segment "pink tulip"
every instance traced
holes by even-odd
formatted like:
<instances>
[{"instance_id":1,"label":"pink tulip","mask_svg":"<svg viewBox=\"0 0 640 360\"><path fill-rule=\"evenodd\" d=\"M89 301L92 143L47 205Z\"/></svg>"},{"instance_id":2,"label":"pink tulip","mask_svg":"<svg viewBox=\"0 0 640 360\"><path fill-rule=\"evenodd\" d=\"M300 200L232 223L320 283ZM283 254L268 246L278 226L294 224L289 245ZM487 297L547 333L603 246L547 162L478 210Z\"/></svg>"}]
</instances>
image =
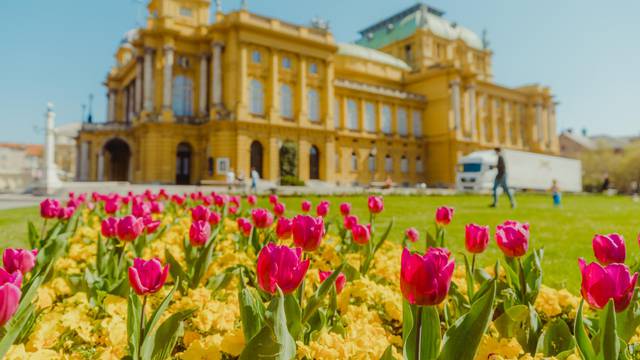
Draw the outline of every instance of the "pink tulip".
<instances>
[{"instance_id":1,"label":"pink tulip","mask_svg":"<svg viewBox=\"0 0 640 360\"><path fill-rule=\"evenodd\" d=\"M519 257L523 255L527 252L529 243L529 224L525 223L520 223L516 221L506 221L501 225L497 225L495 236L498 247L502 250L505 255L511 257Z\"/></svg>"},{"instance_id":2,"label":"pink tulip","mask_svg":"<svg viewBox=\"0 0 640 360\"><path fill-rule=\"evenodd\" d=\"M7 273L4 269L0 268L0 326L4 326L13 316L18 308L21 296L22 295L20 287L22 283L22 276L20 272L16 272L12 274Z\"/></svg>"},{"instance_id":3,"label":"pink tulip","mask_svg":"<svg viewBox=\"0 0 640 360\"><path fill-rule=\"evenodd\" d=\"M368 205L369 211L373 214L377 214L383 211L384 207L383 197L379 196L369 196L368 201Z\"/></svg>"},{"instance_id":4,"label":"pink tulip","mask_svg":"<svg viewBox=\"0 0 640 360\"><path fill-rule=\"evenodd\" d=\"M186 200L186 196L181 196L177 194L175 194L171 196L171 201L174 203L179 206L183 205Z\"/></svg>"},{"instance_id":5,"label":"pink tulip","mask_svg":"<svg viewBox=\"0 0 640 360\"><path fill-rule=\"evenodd\" d=\"M344 287L346 283L346 278L344 274L340 273L337 277L335 281L336 291L337 294L340 294ZM321 283L325 281L329 276L333 274L333 272L329 271L319 271L319 278Z\"/></svg>"},{"instance_id":6,"label":"pink tulip","mask_svg":"<svg viewBox=\"0 0 640 360\"><path fill-rule=\"evenodd\" d=\"M301 204L301 208L302 212L307 213L310 211L312 204L310 201L306 200L303 200Z\"/></svg>"},{"instance_id":7,"label":"pink tulip","mask_svg":"<svg viewBox=\"0 0 640 360\"><path fill-rule=\"evenodd\" d=\"M48 219L52 219L57 217L59 212L60 204L58 200L54 199L50 199L48 198L40 203L40 213L42 218Z\"/></svg>"},{"instance_id":8,"label":"pink tulip","mask_svg":"<svg viewBox=\"0 0 640 360\"><path fill-rule=\"evenodd\" d=\"M465 227L465 246L468 252L476 254L484 252L488 245L490 235L490 231L488 226L483 226L475 224L467 224Z\"/></svg>"},{"instance_id":9,"label":"pink tulip","mask_svg":"<svg viewBox=\"0 0 640 360\"><path fill-rule=\"evenodd\" d=\"M235 205L235 206L237 209L240 205L240 197L236 195L234 196L230 196L229 199L229 203Z\"/></svg>"},{"instance_id":10,"label":"pink tulip","mask_svg":"<svg viewBox=\"0 0 640 360\"><path fill-rule=\"evenodd\" d=\"M164 210L164 204L160 202L154 201L150 203L150 209L151 213L155 214L159 214L163 212Z\"/></svg>"},{"instance_id":11,"label":"pink tulip","mask_svg":"<svg viewBox=\"0 0 640 360\"><path fill-rule=\"evenodd\" d=\"M210 215L211 211L207 207L202 205L199 205L194 208L191 209L191 215L192 221L207 221Z\"/></svg>"},{"instance_id":12,"label":"pink tulip","mask_svg":"<svg viewBox=\"0 0 640 360\"><path fill-rule=\"evenodd\" d=\"M325 232L324 223L323 219L320 217L315 218L308 215L297 215L292 220L292 234L294 243L305 251L309 252L317 249L320 245Z\"/></svg>"},{"instance_id":13,"label":"pink tulip","mask_svg":"<svg viewBox=\"0 0 640 360\"><path fill-rule=\"evenodd\" d=\"M213 225L217 225L221 220L221 216L220 213L213 211L212 211L209 216L208 219L209 224L213 226Z\"/></svg>"},{"instance_id":14,"label":"pink tulip","mask_svg":"<svg viewBox=\"0 0 640 360\"><path fill-rule=\"evenodd\" d=\"M228 213L232 215L234 215L238 213L239 209L238 207L232 206L228 208Z\"/></svg>"},{"instance_id":15,"label":"pink tulip","mask_svg":"<svg viewBox=\"0 0 640 360\"><path fill-rule=\"evenodd\" d=\"M205 245L209 239L211 233L211 229L210 224L206 221L199 220L192 223L190 227L189 235L189 239L192 246L197 247Z\"/></svg>"},{"instance_id":16,"label":"pink tulip","mask_svg":"<svg viewBox=\"0 0 640 360\"><path fill-rule=\"evenodd\" d=\"M107 214L114 214L118 211L119 207L119 200L115 199L111 199L104 203L104 209Z\"/></svg>"},{"instance_id":17,"label":"pink tulip","mask_svg":"<svg viewBox=\"0 0 640 360\"><path fill-rule=\"evenodd\" d=\"M117 228L117 234L118 238L122 241L133 241L137 239L142 233L144 229L144 223L142 218L137 218L133 215L129 215L122 218L118 221Z\"/></svg>"},{"instance_id":18,"label":"pink tulip","mask_svg":"<svg viewBox=\"0 0 640 360\"><path fill-rule=\"evenodd\" d=\"M161 200L166 200L170 197L169 196L167 192L166 189L162 188L161 188L158 193L157 198Z\"/></svg>"},{"instance_id":19,"label":"pink tulip","mask_svg":"<svg viewBox=\"0 0 640 360\"><path fill-rule=\"evenodd\" d=\"M413 227L406 229L405 234L406 238L410 240L412 242L416 242L419 238L419 232Z\"/></svg>"},{"instance_id":20,"label":"pink tulip","mask_svg":"<svg viewBox=\"0 0 640 360\"><path fill-rule=\"evenodd\" d=\"M223 207L228 201L228 197L224 194L215 194L214 197L214 203L219 207Z\"/></svg>"},{"instance_id":21,"label":"pink tulip","mask_svg":"<svg viewBox=\"0 0 640 360\"><path fill-rule=\"evenodd\" d=\"M140 258L135 258L132 266L128 268L128 273L130 285L137 294L142 296L154 293L160 290L166 281L169 271L169 264L163 267L159 259L156 258L146 261Z\"/></svg>"},{"instance_id":22,"label":"pink tulip","mask_svg":"<svg viewBox=\"0 0 640 360\"><path fill-rule=\"evenodd\" d=\"M344 217L344 222L343 220L344 226L344 228L348 230L351 230L353 226L358 224L359 220L357 216L355 215L348 215Z\"/></svg>"},{"instance_id":23,"label":"pink tulip","mask_svg":"<svg viewBox=\"0 0 640 360\"><path fill-rule=\"evenodd\" d=\"M106 238L110 238L118 236L117 235L117 227L118 219L117 219L113 217L109 217L109 218L103 220L101 224L101 231L102 235Z\"/></svg>"},{"instance_id":24,"label":"pink tulip","mask_svg":"<svg viewBox=\"0 0 640 360\"><path fill-rule=\"evenodd\" d=\"M268 200L270 204L275 205L278 201L278 196L274 194L273 194L269 196Z\"/></svg>"},{"instance_id":25,"label":"pink tulip","mask_svg":"<svg viewBox=\"0 0 640 360\"><path fill-rule=\"evenodd\" d=\"M302 282L310 264L310 260L306 260L302 261L302 249L298 248L293 249L286 246L278 246L272 243L270 243L259 252L257 263L257 277L258 283L261 289L271 294L275 294L279 287L284 294L289 294L294 292Z\"/></svg>"},{"instance_id":26,"label":"pink tulip","mask_svg":"<svg viewBox=\"0 0 640 360\"><path fill-rule=\"evenodd\" d=\"M365 225L361 224L354 224L351 229L352 237L355 242L360 245L366 245L370 241L371 237L370 226Z\"/></svg>"},{"instance_id":27,"label":"pink tulip","mask_svg":"<svg viewBox=\"0 0 640 360\"><path fill-rule=\"evenodd\" d=\"M257 197L254 195L248 195L247 197L247 201L250 206L255 206L257 202Z\"/></svg>"},{"instance_id":28,"label":"pink tulip","mask_svg":"<svg viewBox=\"0 0 640 360\"><path fill-rule=\"evenodd\" d=\"M329 205L330 205L328 201L321 201L316 208L316 212L317 216L321 217L325 217L328 214L329 210Z\"/></svg>"},{"instance_id":29,"label":"pink tulip","mask_svg":"<svg viewBox=\"0 0 640 360\"><path fill-rule=\"evenodd\" d=\"M352 207L350 203L344 202L340 204L339 209L342 216L345 217L349 215L351 211Z\"/></svg>"},{"instance_id":30,"label":"pink tulip","mask_svg":"<svg viewBox=\"0 0 640 360\"><path fill-rule=\"evenodd\" d=\"M581 293L584 299L593 307L599 309L604 308L610 299L613 299L616 311L620 312L626 309L631 301L638 276L638 273L634 273L632 277L627 266L620 263L614 263L603 267L599 264L594 262L587 265L584 259L579 258L579 266L582 274Z\"/></svg>"},{"instance_id":31,"label":"pink tulip","mask_svg":"<svg viewBox=\"0 0 640 360\"><path fill-rule=\"evenodd\" d=\"M201 201L202 199L203 204L207 207L211 206L215 201L213 196L202 196Z\"/></svg>"},{"instance_id":32,"label":"pink tulip","mask_svg":"<svg viewBox=\"0 0 640 360\"><path fill-rule=\"evenodd\" d=\"M6 248L3 253L3 263L4 267L9 273L13 273L19 271L23 275L25 275L33 269L36 264L36 260L38 252L38 249L28 250L22 249Z\"/></svg>"},{"instance_id":33,"label":"pink tulip","mask_svg":"<svg viewBox=\"0 0 640 360\"><path fill-rule=\"evenodd\" d=\"M442 206L443 207L439 207L436 211L435 220L438 225L444 226L448 225L451 221L453 217L454 212L454 208L450 207Z\"/></svg>"},{"instance_id":34,"label":"pink tulip","mask_svg":"<svg viewBox=\"0 0 640 360\"><path fill-rule=\"evenodd\" d=\"M135 217L142 218L151 213L150 207L148 203L137 201L133 203L132 209L132 213Z\"/></svg>"},{"instance_id":35,"label":"pink tulip","mask_svg":"<svg viewBox=\"0 0 640 360\"><path fill-rule=\"evenodd\" d=\"M292 222L290 219L283 217L279 217L277 223L276 228L276 232L277 238L281 240L285 240L290 238L292 234Z\"/></svg>"},{"instance_id":36,"label":"pink tulip","mask_svg":"<svg viewBox=\"0 0 640 360\"><path fill-rule=\"evenodd\" d=\"M147 234L151 234L155 232L157 230L161 223L162 222L158 220L154 220L151 216L152 215L148 215L142 218L143 219L144 229Z\"/></svg>"},{"instance_id":37,"label":"pink tulip","mask_svg":"<svg viewBox=\"0 0 640 360\"><path fill-rule=\"evenodd\" d=\"M71 218L75 212L75 208L69 207L60 207L58 210L58 216L57 214L58 219L63 220L67 220Z\"/></svg>"},{"instance_id":38,"label":"pink tulip","mask_svg":"<svg viewBox=\"0 0 640 360\"><path fill-rule=\"evenodd\" d=\"M273 216L268 210L260 208L251 210L251 214L253 223L256 227L260 229L264 229L270 227L274 221Z\"/></svg>"},{"instance_id":39,"label":"pink tulip","mask_svg":"<svg viewBox=\"0 0 640 360\"><path fill-rule=\"evenodd\" d=\"M401 262L401 266L400 285L402 293L409 303L420 306L440 304L446 298L450 285L455 263L450 257L449 250L442 248L429 248L427 252L422 256L418 254L412 254L409 250L405 248L402 255Z\"/></svg>"},{"instance_id":40,"label":"pink tulip","mask_svg":"<svg viewBox=\"0 0 640 360\"><path fill-rule=\"evenodd\" d=\"M283 216L286 209L285 205L282 203L279 202L273 205L273 211L276 216L279 217Z\"/></svg>"},{"instance_id":41,"label":"pink tulip","mask_svg":"<svg viewBox=\"0 0 640 360\"><path fill-rule=\"evenodd\" d=\"M592 241L592 245L595 256L602 265L608 265L612 263L624 263L626 254L625 245L623 237L616 233L606 235L595 235Z\"/></svg>"},{"instance_id":42,"label":"pink tulip","mask_svg":"<svg viewBox=\"0 0 640 360\"><path fill-rule=\"evenodd\" d=\"M251 233L253 226L251 222L247 221L242 224L241 230L244 236L247 237L251 235Z\"/></svg>"}]
</instances>

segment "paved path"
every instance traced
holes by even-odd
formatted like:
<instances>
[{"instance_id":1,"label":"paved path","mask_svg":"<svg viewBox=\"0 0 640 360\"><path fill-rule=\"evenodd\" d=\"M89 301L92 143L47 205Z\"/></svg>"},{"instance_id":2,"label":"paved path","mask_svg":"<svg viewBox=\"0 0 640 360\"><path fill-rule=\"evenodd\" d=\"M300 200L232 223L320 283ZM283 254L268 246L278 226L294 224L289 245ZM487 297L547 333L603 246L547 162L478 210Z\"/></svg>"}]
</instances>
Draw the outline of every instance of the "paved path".
<instances>
[{"instance_id":1,"label":"paved path","mask_svg":"<svg viewBox=\"0 0 640 360\"><path fill-rule=\"evenodd\" d=\"M0 210L2 210L18 208L34 206L38 205L44 198L27 194L0 194Z\"/></svg>"}]
</instances>

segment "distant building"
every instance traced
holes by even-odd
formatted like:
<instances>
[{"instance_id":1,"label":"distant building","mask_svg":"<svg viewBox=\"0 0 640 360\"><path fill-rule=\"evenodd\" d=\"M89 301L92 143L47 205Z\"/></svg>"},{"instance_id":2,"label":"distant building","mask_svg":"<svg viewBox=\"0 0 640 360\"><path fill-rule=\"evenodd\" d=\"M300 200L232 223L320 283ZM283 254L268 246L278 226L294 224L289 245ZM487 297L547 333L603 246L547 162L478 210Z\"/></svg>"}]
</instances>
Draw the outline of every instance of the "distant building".
<instances>
[{"instance_id":1,"label":"distant building","mask_svg":"<svg viewBox=\"0 0 640 360\"><path fill-rule=\"evenodd\" d=\"M577 133L570 129L562 132L559 136L559 141L560 151L561 155L568 157L575 158L580 158L580 156L583 152L595 150L597 146L596 142L581 133Z\"/></svg>"},{"instance_id":2,"label":"distant building","mask_svg":"<svg viewBox=\"0 0 640 360\"><path fill-rule=\"evenodd\" d=\"M64 181L72 181L76 179L77 169L77 163L76 159L78 150L76 143L76 139L81 128L82 124L79 122L63 124L55 128L55 162L58 168L59 178Z\"/></svg>"},{"instance_id":3,"label":"distant building","mask_svg":"<svg viewBox=\"0 0 640 360\"><path fill-rule=\"evenodd\" d=\"M246 177L254 167L263 179L275 182L287 175L303 180L345 184L364 184L389 178L400 184L452 185L455 181L455 168L458 158L472 151L501 147L552 154L558 154L555 101L550 88L536 84L512 88L493 82L492 53L486 40L470 29L446 19L442 11L420 3L364 28L355 43L337 43L326 25L317 21L306 27L249 12L246 8L228 13L215 12L215 21L210 22L210 0L151 0L148 4L149 15L146 26L127 32L116 52L116 63L107 76L108 107L106 123L84 124L78 138L80 180L126 180L139 183L151 182L193 184L205 181L223 181L230 169ZM292 175L281 160L292 150L297 161Z\"/></svg>"},{"instance_id":4,"label":"distant building","mask_svg":"<svg viewBox=\"0 0 640 360\"><path fill-rule=\"evenodd\" d=\"M0 192L13 192L23 190L36 183L42 176L42 163L43 145L6 143L0 143Z\"/></svg>"}]
</instances>

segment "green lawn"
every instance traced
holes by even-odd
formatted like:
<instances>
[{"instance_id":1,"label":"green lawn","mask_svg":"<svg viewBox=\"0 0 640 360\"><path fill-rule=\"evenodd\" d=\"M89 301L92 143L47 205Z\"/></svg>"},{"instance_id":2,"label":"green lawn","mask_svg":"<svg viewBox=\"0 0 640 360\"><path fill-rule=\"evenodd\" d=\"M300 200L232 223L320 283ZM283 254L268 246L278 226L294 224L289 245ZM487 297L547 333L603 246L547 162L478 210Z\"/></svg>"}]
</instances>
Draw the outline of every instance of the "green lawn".
<instances>
[{"instance_id":1,"label":"green lawn","mask_svg":"<svg viewBox=\"0 0 640 360\"><path fill-rule=\"evenodd\" d=\"M555 287L565 286L574 293L578 293L580 277L577 262L579 256L592 260L591 240L594 234L616 232L622 233L627 241L628 258L627 263L633 263L640 255L637 238L640 227L640 203L635 203L626 197L580 196L564 196L562 208L553 208L550 196L532 195L518 195L518 209L510 210L505 198L501 199L501 207L497 209L488 208L489 196L454 196L389 196L385 197L385 210L378 221L385 223L392 215L396 220L391 239L401 241L404 229L411 226L418 228L422 235L427 227L432 226L434 210L442 204L456 207L455 217L448 230L448 243L455 257L464 247L464 224L472 222L494 226L508 219L527 221L531 224L532 246L546 248L543 262L545 283ZM37 227L41 225L36 208L0 211L0 247L18 246L26 241L26 222L30 219L36 221ZM330 197L332 217L338 214L339 202L346 201L353 203L354 212L363 221L368 219L365 195L346 197ZM488 265L501 255L492 238L489 249L479 257L480 263ZM287 206L287 214L292 215L299 210L302 197L282 198ZM308 197L316 205L320 197ZM260 204L267 204L264 198Z\"/></svg>"}]
</instances>

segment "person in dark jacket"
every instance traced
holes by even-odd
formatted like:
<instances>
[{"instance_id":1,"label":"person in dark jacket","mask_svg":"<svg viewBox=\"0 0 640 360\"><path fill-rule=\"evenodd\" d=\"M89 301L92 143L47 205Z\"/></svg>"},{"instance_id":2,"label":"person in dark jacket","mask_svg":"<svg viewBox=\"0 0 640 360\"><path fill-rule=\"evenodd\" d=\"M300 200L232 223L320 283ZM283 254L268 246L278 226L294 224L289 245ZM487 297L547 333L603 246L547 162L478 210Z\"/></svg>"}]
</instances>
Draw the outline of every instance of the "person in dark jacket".
<instances>
[{"instance_id":1,"label":"person in dark jacket","mask_svg":"<svg viewBox=\"0 0 640 360\"><path fill-rule=\"evenodd\" d=\"M496 166L492 167L497 169L497 173L494 181L493 190L493 203L489 206L496 207L498 198L497 191L499 187L502 187L503 191L507 194L512 208L516 207L515 200L507 184L507 177L506 164L500 148L495 148L495 151L498 157L498 161Z\"/></svg>"}]
</instances>

